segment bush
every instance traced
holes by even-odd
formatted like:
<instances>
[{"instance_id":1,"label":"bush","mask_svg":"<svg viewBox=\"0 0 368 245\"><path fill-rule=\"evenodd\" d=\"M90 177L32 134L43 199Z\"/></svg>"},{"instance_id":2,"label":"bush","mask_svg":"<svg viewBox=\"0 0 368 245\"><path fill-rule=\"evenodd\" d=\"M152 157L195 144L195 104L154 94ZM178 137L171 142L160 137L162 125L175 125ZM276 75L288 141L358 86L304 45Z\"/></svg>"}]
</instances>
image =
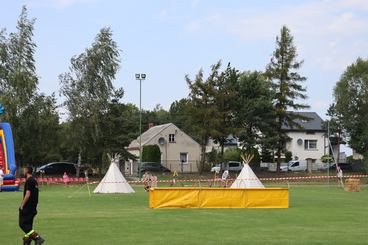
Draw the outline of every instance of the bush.
<instances>
[{"instance_id":1,"label":"bush","mask_svg":"<svg viewBox=\"0 0 368 245\"><path fill-rule=\"evenodd\" d=\"M324 155L323 157L322 155L321 161L324 163L332 163L333 161L333 157L330 155Z\"/></svg>"},{"instance_id":2,"label":"bush","mask_svg":"<svg viewBox=\"0 0 368 245\"><path fill-rule=\"evenodd\" d=\"M224 152L223 157L224 161L242 161L241 156L241 152L243 152L239 149L229 149Z\"/></svg>"},{"instance_id":3,"label":"bush","mask_svg":"<svg viewBox=\"0 0 368 245\"><path fill-rule=\"evenodd\" d=\"M218 163L221 162L221 154L219 153L214 149L211 150L213 151L206 153L206 157L207 163L212 164Z\"/></svg>"},{"instance_id":4,"label":"bush","mask_svg":"<svg viewBox=\"0 0 368 245\"><path fill-rule=\"evenodd\" d=\"M292 152L288 151L286 151L285 154L285 162L289 162L289 161L293 160L292 157Z\"/></svg>"},{"instance_id":5,"label":"bush","mask_svg":"<svg viewBox=\"0 0 368 245\"><path fill-rule=\"evenodd\" d=\"M261 158L263 162L267 162L270 163L274 162L274 158L271 151L267 150L266 150L262 151L262 153Z\"/></svg>"},{"instance_id":6,"label":"bush","mask_svg":"<svg viewBox=\"0 0 368 245\"><path fill-rule=\"evenodd\" d=\"M142 162L153 162L160 163L161 161L161 153L160 149L158 145L145 145L144 147L143 145L142 158Z\"/></svg>"}]
</instances>

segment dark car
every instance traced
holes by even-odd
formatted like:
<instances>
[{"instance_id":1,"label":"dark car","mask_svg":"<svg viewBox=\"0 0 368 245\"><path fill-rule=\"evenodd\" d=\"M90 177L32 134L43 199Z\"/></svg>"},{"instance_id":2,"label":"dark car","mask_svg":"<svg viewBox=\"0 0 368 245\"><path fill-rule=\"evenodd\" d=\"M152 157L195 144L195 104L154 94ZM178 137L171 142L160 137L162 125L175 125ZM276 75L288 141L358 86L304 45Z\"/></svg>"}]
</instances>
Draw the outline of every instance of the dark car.
<instances>
[{"instance_id":1,"label":"dark car","mask_svg":"<svg viewBox=\"0 0 368 245\"><path fill-rule=\"evenodd\" d=\"M153 162L142 162L142 163L139 168L139 171L142 173L147 171L152 172L172 172L169 169L163 166L159 163Z\"/></svg>"},{"instance_id":2,"label":"dark car","mask_svg":"<svg viewBox=\"0 0 368 245\"><path fill-rule=\"evenodd\" d=\"M42 174L45 175L57 175L62 176L64 173L65 172L69 175L75 175L76 173L76 168L75 164L67 162L53 162L44 165L36 169L36 175L38 175L38 176Z\"/></svg>"}]
</instances>

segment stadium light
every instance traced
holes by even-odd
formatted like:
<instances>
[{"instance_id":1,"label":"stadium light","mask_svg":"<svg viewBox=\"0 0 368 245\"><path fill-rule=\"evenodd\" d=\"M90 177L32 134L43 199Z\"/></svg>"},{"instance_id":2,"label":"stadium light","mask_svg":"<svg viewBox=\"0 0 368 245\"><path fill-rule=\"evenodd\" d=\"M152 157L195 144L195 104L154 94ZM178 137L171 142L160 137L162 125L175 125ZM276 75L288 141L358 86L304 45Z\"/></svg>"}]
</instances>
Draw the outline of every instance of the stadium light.
<instances>
[{"instance_id":1,"label":"stadium light","mask_svg":"<svg viewBox=\"0 0 368 245\"><path fill-rule=\"evenodd\" d=\"M140 81L140 96L139 109L140 113L139 126L139 155L138 172L138 176L140 179L140 167L142 160L142 144L141 140L142 130L142 111L141 104L142 98L141 94L142 88L142 80L145 80L146 78L146 74L141 74L137 73L136 75L135 73L135 78Z\"/></svg>"}]
</instances>

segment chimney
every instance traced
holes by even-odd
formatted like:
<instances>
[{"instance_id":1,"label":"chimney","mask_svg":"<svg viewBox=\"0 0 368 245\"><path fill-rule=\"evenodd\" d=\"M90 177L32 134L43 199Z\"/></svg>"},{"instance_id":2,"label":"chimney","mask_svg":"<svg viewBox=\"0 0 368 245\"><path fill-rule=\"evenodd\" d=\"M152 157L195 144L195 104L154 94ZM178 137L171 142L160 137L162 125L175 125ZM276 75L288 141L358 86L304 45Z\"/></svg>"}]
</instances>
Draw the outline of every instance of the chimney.
<instances>
[{"instance_id":1,"label":"chimney","mask_svg":"<svg viewBox=\"0 0 368 245\"><path fill-rule=\"evenodd\" d=\"M149 129L155 126L155 124L151 122L151 123L148 124L148 127Z\"/></svg>"}]
</instances>

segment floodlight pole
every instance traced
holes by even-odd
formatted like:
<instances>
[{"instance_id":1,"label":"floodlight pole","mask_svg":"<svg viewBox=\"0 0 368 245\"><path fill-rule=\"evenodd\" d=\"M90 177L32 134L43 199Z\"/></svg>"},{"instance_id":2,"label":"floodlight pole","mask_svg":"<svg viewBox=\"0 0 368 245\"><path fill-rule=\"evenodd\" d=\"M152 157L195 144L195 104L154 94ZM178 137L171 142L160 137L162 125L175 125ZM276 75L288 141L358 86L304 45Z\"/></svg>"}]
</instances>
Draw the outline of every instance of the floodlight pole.
<instances>
[{"instance_id":1,"label":"floodlight pole","mask_svg":"<svg viewBox=\"0 0 368 245\"><path fill-rule=\"evenodd\" d=\"M135 74L135 78L140 81L140 95L139 110L140 114L139 119L139 154L138 171L138 178L140 178L140 167L142 160L142 143L141 139L142 133L142 108L141 104L142 100L142 80L145 80L146 76L146 74Z\"/></svg>"}]
</instances>

